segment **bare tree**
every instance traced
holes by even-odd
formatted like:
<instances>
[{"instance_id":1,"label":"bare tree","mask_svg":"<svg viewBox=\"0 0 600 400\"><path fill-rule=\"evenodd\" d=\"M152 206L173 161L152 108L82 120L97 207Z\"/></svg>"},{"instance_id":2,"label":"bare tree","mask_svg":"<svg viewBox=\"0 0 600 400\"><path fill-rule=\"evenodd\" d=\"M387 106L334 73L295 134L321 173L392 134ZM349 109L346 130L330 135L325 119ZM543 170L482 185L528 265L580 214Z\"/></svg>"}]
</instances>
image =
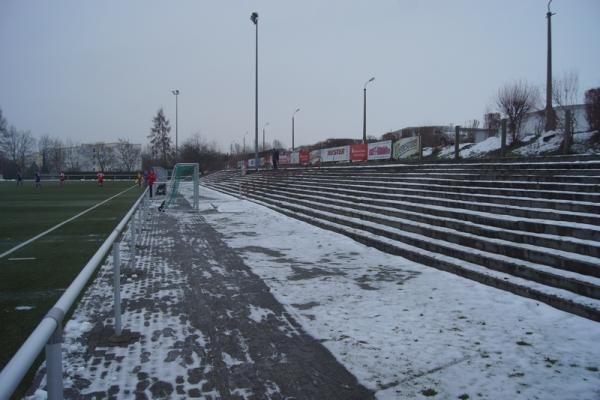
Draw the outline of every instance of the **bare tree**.
<instances>
[{"instance_id":1,"label":"bare tree","mask_svg":"<svg viewBox=\"0 0 600 400\"><path fill-rule=\"evenodd\" d=\"M94 157L101 171L106 171L111 168L114 163L115 159L114 149L108 146L104 143L99 142L93 145L93 149Z\"/></svg>"},{"instance_id":2,"label":"bare tree","mask_svg":"<svg viewBox=\"0 0 600 400\"><path fill-rule=\"evenodd\" d=\"M552 95L554 104L558 106L568 106L577 104L580 100L579 83L578 74L574 71L570 71L568 72L564 72L558 79L554 79L552 87L553 91Z\"/></svg>"},{"instance_id":3,"label":"bare tree","mask_svg":"<svg viewBox=\"0 0 600 400\"><path fill-rule=\"evenodd\" d=\"M141 148L131 143L125 139L119 139L117 147L117 154L120 160L121 169L124 171L131 172L136 168L137 164L140 159L141 155Z\"/></svg>"},{"instance_id":4,"label":"bare tree","mask_svg":"<svg viewBox=\"0 0 600 400\"><path fill-rule=\"evenodd\" d=\"M0 156L2 156L7 153L6 148L6 143L8 139L8 129L7 122L3 115L2 110L1 108L0 110Z\"/></svg>"},{"instance_id":5,"label":"bare tree","mask_svg":"<svg viewBox=\"0 0 600 400\"><path fill-rule=\"evenodd\" d=\"M52 142L49 155L50 169L55 172L59 173L63 169L65 161L65 150L63 142L59 139L53 139Z\"/></svg>"},{"instance_id":6,"label":"bare tree","mask_svg":"<svg viewBox=\"0 0 600 400\"><path fill-rule=\"evenodd\" d=\"M64 157L65 165L66 169L72 171L76 171L80 170L80 163L81 147L74 143L71 139L67 139L65 145Z\"/></svg>"},{"instance_id":7,"label":"bare tree","mask_svg":"<svg viewBox=\"0 0 600 400\"><path fill-rule=\"evenodd\" d=\"M277 149L282 149L284 148L284 144L280 141L278 139L274 139L272 143L272 148Z\"/></svg>"},{"instance_id":8,"label":"bare tree","mask_svg":"<svg viewBox=\"0 0 600 400\"><path fill-rule=\"evenodd\" d=\"M540 101L540 96L538 88L523 81L514 81L516 82L506 84L499 89L496 100L497 105L500 110L508 120L508 129L511 134L512 143L516 143L520 141L520 132L521 124L525 115L530 112L535 110Z\"/></svg>"},{"instance_id":9,"label":"bare tree","mask_svg":"<svg viewBox=\"0 0 600 400\"><path fill-rule=\"evenodd\" d=\"M41 165L40 167L42 172L48 172L50 167L50 155L53 145L53 139L48 134L44 134L39 138L38 143L38 150L41 160Z\"/></svg>"}]
</instances>

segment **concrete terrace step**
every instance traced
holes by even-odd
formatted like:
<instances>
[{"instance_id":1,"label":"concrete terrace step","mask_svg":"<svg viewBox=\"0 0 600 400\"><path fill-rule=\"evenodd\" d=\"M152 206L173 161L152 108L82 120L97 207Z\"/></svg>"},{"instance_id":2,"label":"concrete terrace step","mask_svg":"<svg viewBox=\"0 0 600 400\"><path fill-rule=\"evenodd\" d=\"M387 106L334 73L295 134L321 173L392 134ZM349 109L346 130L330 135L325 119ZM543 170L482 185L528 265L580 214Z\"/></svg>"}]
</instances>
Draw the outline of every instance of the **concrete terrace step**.
<instances>
[{"instance_id":1,"label":"concrete terrace step","mask_svg":"<svg viewBox=\"0 0 600 400\"><path fill-rule=\"evenodd\" d=\"M390 217L397 218L459 231L475 235L482 235L486 237L541 247L596 257L600 257L600 242L591 240L584 240L569 236L564 231L562 236L550 234L535 233L540 231L544 232L547 228L537 228L532 232L517 229L513 220L504 224L499 228L493 226L490 222L497 217L491 213L485 224L471 222L465 219L463 213L452 214L448 212L447 216L431 215L428 209L424 209L420 212L410 211L400 207L380 206L365 202L360 198L334 198L324 191L316 193L312 191L299 189L291 190L286 186L275 184L269 188L270 193L284 193L288 195L292 195L294 199L321 202L325 204L378 214L381 218ZM600 239L600 226L594 231ZM540 221L540 223L552 224L553 221ZM598 273L600 277L600 268L593 268ZM286 189L281 191L273 190L281 187ZM589 238L589 228L584 236ZM502 218L501 221L508 222Z\"/></svg>"},{"instance_id":2,"label":"concrete terrace step","mask_svg":"<svg viewBox=\"0 0 600 400\"><path fill-rule=\"evenodd\" d=\"M447 192L458 192L472 194L481 194L506 196L511 195L519 197L540 198L577 201L590 202L596 202L600 204L600 191L596 193L582 192L565 190L542 190L525 188L519 189L501 187L479 186L475 184L452 185L444 184L432 183L422 180L403 179L400 177L391 178L375 176L371 178L362 176L332 177L328 176L310 175L298 179L312 179L318 181L324 181L328 182L333 179L337 183L345 183L363 185L373 184L379 186L385 186L391 189L435 189Z\"/></svg>"},{"instance_id":3,"label":"concrete terrace step","mask_svg":"<svg viewBox=\"0 0 600 400\"><path fill-rule=\"evenodd\" d=\"M545 205L551 207L541 207L540 202L536 202L534 198L521 198L475 195L465 198L461 194L431 191L424 192L395 190L384 187L373 187L366 185L339 185L335 183L319 182L298 179L293 182L281 182L293 188L310 188L316 190L325 190L333 195L346 196L350 195L379 200L383 199L409 202L492 213L509 215L528 218L544 219L566 221L584 224L600 225L600 217L597 213L581 212L576 212L569 210L560 210L560 208L571 208L588 210L588 203L578 203L570 207L568 201L544 201ZM257 184L260 178L255 180L238 181L243 187ZM590 203L591 207L596 208L598 204Z\"/></svg>"},{"instance_id":4,"label":"concrete terrace step","mask_svg":"<svg viewBox=\"0 0 600 400\"><path fill-rule=\"evenodd\" d=\"M379 193L404 194L422 196L433 196L448 199L462 200L469 202L477 201L499 204L509 204L517 206L537 208L548 208L552 209L595 214L600 212L600 202L553 199L530 197L522 197L515 195L508 194L502 195L493 195L477 193L467 193L452 191L445 191L442 186L440 190L436 190L439 186L430 186L432 189L420 189L399 187L379 182L373 182L365 184L361 184L350 181L344 181L336 179L332 182L326 179L315 179L312 177L303 177L295 180L304 184L308 183L314 186L320 186L324 185L330 188L357 189L361 190L367 188L372 189ZM526 191L519 192L527 195Z\"/></svg>"},{"instance_id":5,"label":"concrete terrace step","mask_svg":"<svg viewBox=\"0 0 600 400\"><path fill-rule=\"evenodd\" d=\"M484 212L458 208L415 203L409 201L380 199L349 194L335 194L325 189L306 188L300 185L291 184L286 182L276 183L278 189L296 195L300 194L309 195L322 195L331 200L344 201L360 205L368 204L394 210L398 212L406 211L412 215L420 215L445 218L454 218L469 222L507 230L515 229L533 233L572 237L584 240L600 241L600 226L555 220L529 218L499 213ZM235 186L238 190L245 186ZM239 180L234 184L239 185Z\"/></svg>"},{"instance_id":6,"label":"concrete terrace step","mask_svg":"<svg viewBox=\"0 0 600 400\"><path fill-rule=\"evenodd\" d=\"M600 322L600 301L563 289L553 287L549 285L533 281L500 271L496 271L477 264L416 246L381 234L394 233L394 229L378 227L374 225L365 224L365 221L329 214L312 210L306 207L296 206L290 203L286 204L256 196L255 201L292 217L347 235L358 241L390 253L399 255L417 262L444 270L502 289L527 297L539 300L560 309L595 320ZM565 281L565 285L569 287L577 287L580 283L595 290L589 280L594 278L584 277L564 271L552 272L543 266L536 266L530 263L521 262L521 268L530 268L529 274L545 274L559 281ZM214 189L236 195L237 193L221 185Z\"/></svg>"},{"instance_id":7,"label":"concrete terrace step","mask_svg":"<svg viewBox=\"0 0 600 400\"><path fill-rule=\"evenodd\" d=\"M342 180L355 179L359 179L370 176L372 181L389 182L407 182L424 183L449 186L461 186L468 184L475 186L496 188L500 186L507 188L518 189L531 189L561 191L583 192L600 193L600 184L569 182L556 182L520 181L515 178L511 180L500 180L493 177L486 179L456 179L449 175L445 178L430 178L426 174L406 176L405 174L374 174L370 175L356 174L335 174L310 172L300 176L305 179L338 179Z\"/></svg>"},{"instance_id":8,"label":"concrete terrace step","mask_svg":"<svg viewBox=\"0 0 600 400\"><path fill-rule=\"evenodd\" d=\"M375 179L389 180L408 179L413 178L433 180L436 179L458 181L464 180L473 181L508 181L550 183L581 184L592 184L600 187L600 174L589 175L569 174L558 174L554 173L542 174L537 173L533 174L528 171L519 171L518 173L502 171L491 171L488 173L482 173L478 171L452 170L446 170L442 171L438 170L414 170L389 173L366 173L354 174L324 171L313 171L313 175L324 176L332 176L345 177L349 175L353 177L361 177Z\"/></svg>"},{"instance_id":9,"label":"concrete terrace step","mask_svg":"<svg viewBox=\"0 0 600 400\"><path fill-rule=\"evenodd\" d=\"M503 272L567 290L589 297L600 299L600 279L586 276L591 272L596 272L597 259L564 252L555 251L555 255L546 255L532 246L513 244L503 241L486 240L454 231L436 229L432 227L410 225L399 223L391 225L383 220L363 214L341 212L333 207L326 207L313 202L305 203L297 200L293 203L272 195L268 196L255 192L250 192L245 195L271 204L301 212L314 217L364 230L434 252L447 255ZM581 274L554 268L549 264L559 264L559 268L573 265L575 269L580 269ZM545 265L530 261L536 257L542 257Z\"/></svg>"}]
</instances>

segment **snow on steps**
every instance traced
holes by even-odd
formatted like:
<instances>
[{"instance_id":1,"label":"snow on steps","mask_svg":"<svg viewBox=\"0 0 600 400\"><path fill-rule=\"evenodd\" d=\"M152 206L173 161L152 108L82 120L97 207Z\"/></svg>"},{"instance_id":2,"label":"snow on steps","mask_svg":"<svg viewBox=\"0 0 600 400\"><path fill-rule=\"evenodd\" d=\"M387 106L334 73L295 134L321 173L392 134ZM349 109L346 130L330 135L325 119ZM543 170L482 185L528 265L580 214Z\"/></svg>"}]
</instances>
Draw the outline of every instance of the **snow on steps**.
<instances>
[{"instance_id":1,"label":"snow on steps","mask_svg":"<svg viewBox=\"0 0 600 400\"><path fill-rule=\"evenodd\" d=\"M366 203L366 198L354 198L350 200L348 195L345 199L333 198L323 191L318 192L300 189L290 190L288 186L280 186L272 183L270 189L282 188L285 190L275 191L271 190L271 193L282 193L293 194L296 200L303 200L314 201L317 206L319 202L339 206L340 210L349 209L363 211L366 217L381 218L381 224L396 221L401 224L416 222L415 226L425 229L434 225L463 233L497 239L513 243L529 245L529 250L536 251L538 246L595 257L600 257L600 242L596 241L556 235L531 232L516 229L513 221L509 221L510 229L496 227L490 224L475 223L462 219L453 218L420 212L409 211L398 207L385 207ZM591 229L600 236L600 227L589 225L586 226L588 235ZM600 275L600 268L594 268L592 274ZM594 263L600 262L600 259L593 259ZM489 214L490 218L494 218L495 214ZM540 224L548 221L540 220ZM397 206L402 204L393 203Z\"/></svg>"},{"instance_id":2,"label":"snow on steps","mask_svg":"<svg viewBox=\"0 0 600 400\"><path fill-rule=\"evenodd\" d=\"M540 301L567 312L600 322L600 301L565 290L556 288L501 272L492 270L482 266L459 259L430 251L375 234L365 230L350 227L311 216L256 199L248 199L254 202L270 208L283 214L350 237L357 241L380 250L403 257L412 261L440 269L491 286L525 297ZM237 191L219 186L207 185L216 190L239 197Z\"/></svg>"},{"instance_id":3,"label":"snow on steps","mask_svg":"<svg viewBox=\"0 0 600 400\"><path fill-rule=\"evenodd\" d=\"M302 169L279 171L276 177L268 174L256 174L240 177L239 172L222 172L206 177L202 180L216 189L238 195L239 188L257 190L249 196L265 196L261 191L266 189L270 194L283 190L305 204L275 203L283 200L258 197L255 201L294 215L314 223L331 224L346 229L377 233L382 240L421 249L412 255L416 261L443 269L458 269L454 272L474 279L462 269L463 264L475 265L491 273L504 273L508 270L521 276L532 276L537 282L530 282L538 288L532 292L522 288L505 288L506 284L495 281L494 285L528 297L533 297L565 310L596 320L600 317L598 308L581 301L568 305L572 296L560 296L559 302L553 294L549 297L540 292L539 287L549 287L552 294L558 289L545 285L548 276L551 284L568 287L575 292L589 294L597 298L597 274L593 268L596 261L598 243L591 239L597 239L600 231L600 226L559 220L578 218L587 221L592 215L542 208L533 208L488 204L488 209L483 211L462 208L485 203L477 202L454 201L450 206L423 203L423 197L413 196L408 203L405 196L392 196L389 200L381 197L391 197L382 193L372 193L368 184L360 191L356 188L348 190L336 190L335 194L327 183L317 188L307 185L309 178L314 180L318 176L325 180L353 179L357 182L367 174L373 175L373 171L391 170L380 165L375 168L341 167L306 170ZM462 249L461 261L456 258L456 244L443 240L444 235L461 234L473 240L482 239L492 248L484 248L488 250L500 246L518 247L523 254L536 254L543 259L545 250L551 258L557 255L555 249L562 252L557 259L564 258L561 267L575 272L557 270L552 267L525 260L516 260L510 267L512 257L504 258L492 253L491 257L495 264L482 267L487 264L476 258L486 256L485 252L467 247ZM416 235L410 229L427 234L424 238L431 243L428 233L437 232L441 238L434 239L446 243L437 243L444 254L438 254L456 260L460 265L452 267L435 265L434 258L419 260L419 252L427 251L436 254L429 248L423 249L419 242L405 240ZM560 172L569 171L574 184L581 178L576 174L578 165L564 165ZM576 263L583 262L590 276L578 275L581 271L569 264L569 259L575 259ZM378 184L401 178L402 174L397 172L395 176L373 177ZM325 176L324 172L329 169L334 170L346 169L344 176ZM510 266L502 272L488 269L503 263ZM522 245L513 242L521 236L534 242ZM542 173L554 173L556 165L546 165ZM584 255L568 255L572 250ZM554 220L546 220L544 216L552 216ZM476 278L484 282L490 278ZM505 196L510 205L511 196ZM581 185L595 186L592 182ZM403 232L398 226L409 231ZM377 247L382 244L370 243ZM529 232L519 232L520 228ZM536 294L527 295L523 291ZM331 214L318 215L318 212ZM592 163L585 163L588 168ZM504 182L496 182L504 186ZM498 215L498 211L506 213Z\"/></svg>"},{"instance_id":4,"label":"snow on steps","mask_svg":"<svg viewBox=\"0 0 600 400\"><path fill-rule=\"evenodd\" d=\"M293 203L285 200L283 196L271 195L267 196L253 191L245 194L258 200L313 217L363 230L435 252L458 258L494 269L549 285L569 290L582 295L600 299L600 279L587 276L599 263L600 259L564 252L555 251L555 255L575 266L586 275L526 261L531 257L527 251L519 253L521 259L504 255L519 247L541 256L545 255L539 247L482 238L447 229L438 229L443 235L435 235L434 229L427 229L427 235L401 228L386 226L384 221L376 219L365 219L366 214L360 215L350 213L349 217L340 212L344 208L324 207L314 201L304 206L297 201ZM485 248L496 252L480 249L482 243L486 244ZM545 257L544 261L554 260L555 257ZM509 251L504 248L512 247Z\"/></svg>"}]
</instances>

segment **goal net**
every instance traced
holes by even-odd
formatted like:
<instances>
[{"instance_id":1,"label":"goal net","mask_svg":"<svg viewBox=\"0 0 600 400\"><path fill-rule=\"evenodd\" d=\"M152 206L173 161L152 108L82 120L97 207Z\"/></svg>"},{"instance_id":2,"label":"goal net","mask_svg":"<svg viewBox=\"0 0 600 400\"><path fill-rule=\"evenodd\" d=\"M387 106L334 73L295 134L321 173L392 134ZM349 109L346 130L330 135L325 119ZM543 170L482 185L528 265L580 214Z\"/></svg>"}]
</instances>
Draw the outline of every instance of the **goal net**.
<instances>
[{"instance_id":1,"label":"goal net","mask_svg":"<svg viewBox=\"0 0 600 400\"><path fill-rule=\"evenodd\" d=\"M165 208L173 205L177 198L180 197L180 189L182 182L189 181L193 186L193 208L198 210L199 198L199 167L198 163L177 163L174 167L169 184L169 189L167 197L165 201Z\"/></svg>"}]
</instances>

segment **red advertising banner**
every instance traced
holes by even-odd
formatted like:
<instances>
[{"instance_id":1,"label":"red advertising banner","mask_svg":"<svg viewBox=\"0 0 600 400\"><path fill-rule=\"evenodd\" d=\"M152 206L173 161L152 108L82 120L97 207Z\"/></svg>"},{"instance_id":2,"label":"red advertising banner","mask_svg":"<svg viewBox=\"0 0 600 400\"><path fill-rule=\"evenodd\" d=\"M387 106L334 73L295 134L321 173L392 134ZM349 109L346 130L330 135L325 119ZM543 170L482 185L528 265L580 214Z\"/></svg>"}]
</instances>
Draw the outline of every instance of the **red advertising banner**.
<instances>
[{"instance_id":1,"label":"red advertising banner","mask_svg":"<svg viewBox=\"0 0 600 400\"><path fill-rule=\"evenodd\" d=\"M350 146L350 160L353 161L366 161L368 158L368 144L355 144Z\"/></svg>"},{"instance_id":2,"label":"red advertising banner","mask_svg":"<svg viewBox=\"0 0 600 400\"><path fill-rule=\"evenodd\" d=\"M308 165L310 158L310 153L306 150L301 150L299 153L299 161L301 165Z\"/></svg>"}]
</instances>

